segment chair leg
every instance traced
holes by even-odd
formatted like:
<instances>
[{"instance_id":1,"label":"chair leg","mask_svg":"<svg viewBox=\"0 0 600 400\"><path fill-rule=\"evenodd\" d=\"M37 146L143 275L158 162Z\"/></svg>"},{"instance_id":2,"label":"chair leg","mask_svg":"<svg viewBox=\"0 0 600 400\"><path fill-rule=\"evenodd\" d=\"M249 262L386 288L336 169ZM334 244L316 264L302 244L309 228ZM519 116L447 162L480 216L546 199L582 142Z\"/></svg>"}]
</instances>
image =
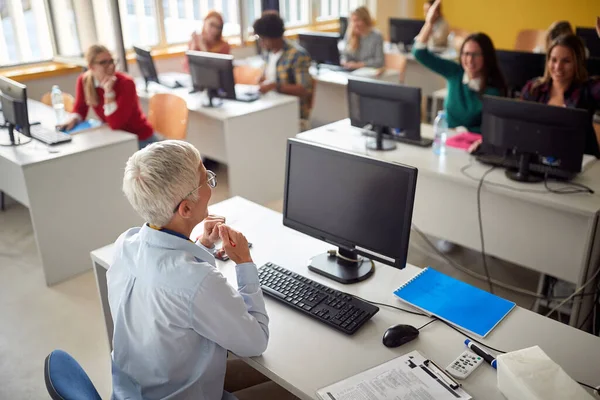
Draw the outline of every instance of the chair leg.
<instances>
[{"instance_id":1,"label":"chair leg","mask_svg":"<svg viewBox=\"0 0 600 400\"><path fill-rule=\"evenodd\" d=\"M5 197L4 192L0 191L0 210L3 211L5 210Z\"/></svg>"}]
</instances>

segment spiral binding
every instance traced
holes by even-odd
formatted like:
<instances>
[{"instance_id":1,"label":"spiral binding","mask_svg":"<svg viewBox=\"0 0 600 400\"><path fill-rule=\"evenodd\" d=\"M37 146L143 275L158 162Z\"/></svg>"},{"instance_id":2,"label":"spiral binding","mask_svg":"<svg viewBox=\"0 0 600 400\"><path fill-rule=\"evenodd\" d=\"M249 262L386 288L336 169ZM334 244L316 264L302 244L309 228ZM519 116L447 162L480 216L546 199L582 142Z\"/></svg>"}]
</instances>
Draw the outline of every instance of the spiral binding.
<instances>
[{"instance_id":1,"label":"spiral binding","mask_svg":"<svg viewBox=\"0 0 600 400\"><path fill-rule=\"evenodd\" d=\"M399 291L404 288L412 282L414 281L421 275L429 269L429 267L427 267L423 269L412 278L402 285L396 289L396 292Z\"/></svg>"}]
</instances>

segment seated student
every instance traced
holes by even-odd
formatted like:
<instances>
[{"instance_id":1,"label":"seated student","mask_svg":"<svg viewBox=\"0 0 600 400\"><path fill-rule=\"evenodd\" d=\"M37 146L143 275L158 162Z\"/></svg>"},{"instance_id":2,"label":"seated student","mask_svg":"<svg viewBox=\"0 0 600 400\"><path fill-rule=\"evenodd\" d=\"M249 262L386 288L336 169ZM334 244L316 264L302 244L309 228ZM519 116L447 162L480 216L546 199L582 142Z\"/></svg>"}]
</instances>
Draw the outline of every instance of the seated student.
<instances>
[{"instance_id":1,"label":"seated student","mask_svg":"<svg viewBox=\"0 0 600 400\"><path fill-rule=\"evenodd\" d=\"M143 226L130 229L122 234L115 243L115 256L107 273L108 298L114 326L112 362L113 399L235 399L243 386L241 381L261 383L260 387L254 387L255 398L274 399L296 398L248 367L244 372L244 363L226 361L228 350L242 357L259 356L267 347L269 336L269 321L256 269L245 236L225 225L225 218L208 214L207 205L211 197L211 190L217 183L215 174L204 168L198 149L184 141L167 140L150 145L131 156L125 167L123 190L132 207L146 222ZM231 286L216 267L213 254L217 240L222 240L225 252L236 265L237 289ZM203 232L195 244L189 239L193 228L204 220ZM236 390L235 398L223 390Z\"/></svg>"},{"instance_id":2,"label":"seated student","mask_svg":"<svg viewBox=\"0 0 600 400\"><path fill-rule=\"evenodd\" d=\"M591 121L594 113L600 110L600 77L589 78L586 69L585 55L583 43L580 38L572 34L568 34L557 37L550 45L548 49L545 73L543 77L534 79L528 82L521 91L521 100L533 101L561 107L580 108L589 111ZM600 158L597 141L590 124L590 131L586 139L586 153L594 155Z\"/></svg>"},{"instance_id":3,"label":"seated student","mask_svg":"<svg viewBox=\"0 0 600 400\"><path fill-rule=\"evenodd\" d=\"M222 37L222 33L224 25L224 21L220 13L216 11L211 11L205 16L202 30L200 34L194 31L188 44L188 49L191 50L225 54L230 54L230 45ZM184 69L187 73L189 71L189 67L187 58L184 59Z\"/></svg>"},{"instance_id":4,"label":"seated student","mask_svg":"<svg viewBox=\"0 0 600 400\"><path fill-rule=\"evenodd\" d=\"M480 132L482 107L481 96L484 94L501 96L505 95L506 89L505 82L498 65L494 46L490 38L483 33L475 33L466 38L461 48L460 55L460 64L439 57L428 50L426 44L432 33L434 17L441 2L437 0L429 10L423 28L415 40L412 52L417 61L433 71L443 76L447 79L448 93L444 104L447 114L448 124L451 129L462 125L472 132Z\"/></svg>"},{"instance_id":5,"label":"seated student","mask_svg":"<svg viewBox=\"0 0 600 400\"><path fill-rule=\"evenodd\" d=\"M437 11L433 17L432 23L433 23L432 29L432 33L427 44L429 48L444 48L453 43L448 44L448 36L450 32L450 28L447 22L443 16L441 10L441 4L437 10ZM428 12L431 7L435 2L435 0L426 0L423 5L424 16L427 16Z\"/></svg>"},{"instance_id":6,"label":"seated student","mask_svg":"<svg viewBox=\"0 0 600 400\"><path fill-rule=\"evenodd\" d=\"M313 82L309 70L311 63L311 59L308 53L296 43L284 39L284 23L277 12L264 12L261 17L254 22L253 26L255 34L259 36L260 44L265 51L263 55L266 65L264 73L261 79L260 90L263 94L273 90L286 94L300 97L300 118L307 124L310 113L313 86Z\"/></svg>"},{"instance_id":7,"label":"seated student","mask_svg":"<svg viewBox=\"0 0 600 400\"><path fill-rule=\"evenodd\" d=\"M140 105L134 81L130 76L116 71L114 59L108 49L101 45L91 45L86 54L88 65L88 70L77 78L74 109L75 117L58 128L70 130L80 121L86 119L90 106L102 122L107 123L113 130L121 130L137 134L140 149L151 143L158 141L158 137L154 133L153 128L147 120Z\"/></svg>"},{"instance_id":8,"label":"seated student","mask_svg":"<svg viewBox=\"0 0 600 400\"><path fill-rule=\"evenodd\" d=\"M341 55L341 63L343 67L351 70L366 67L380 68L384 66L383 37L377 30L373 28L374 23L367 8L363 6L354 10L351 14L349 26L346 32L344 39L346 46Z\"/></svg>"},{"instance_id":9,"label":"seated student","mask_svg":"<svg viewBox=\"0 0 600 400\"><path fill-rule=\"evenodd\" d=\"M562 35L571 34L575 34L575 31L569 21L555 21L548 29L546 35L544 46L538 46L532 51L535 53L545 53L555 39ZM585 59L589 58L589 51L584 43Z\"/></svg>"}]
</instances>

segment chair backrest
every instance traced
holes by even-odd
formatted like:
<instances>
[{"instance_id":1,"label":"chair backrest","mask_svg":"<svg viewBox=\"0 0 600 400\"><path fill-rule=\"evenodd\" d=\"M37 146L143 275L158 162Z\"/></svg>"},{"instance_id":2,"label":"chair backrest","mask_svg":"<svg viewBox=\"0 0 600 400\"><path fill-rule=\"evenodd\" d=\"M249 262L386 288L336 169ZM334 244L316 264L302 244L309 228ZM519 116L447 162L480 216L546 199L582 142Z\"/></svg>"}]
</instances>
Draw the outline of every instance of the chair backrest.
<instances>
[{"instance_id":1,"label":"chair backrest","mask_svg":"<svg viewBox=\"0 0 600 400\"><path fill-rule=\"evenodd\" d=\"M150 97L148 119L155 130L167 139L185 140L187 134L188 110L186 102L184 99L176 95L167 93L157 93Z\"/></svg>"},{"instance_id":2,"label":"chair backrest","mask_svg":"<svg viewBox=\"0 0 600 400\"><path fill-rule=\"evenodd\" d=\"M50 397L54 400L102 400L90 379L78 362L67 353L61 350L54 350L45 358L44 374L46 387Z\"/></svg>"},{"instance_id":3,"label":"chair backrest","mask_svg":"<svg viewBox=\"0 0 600 400\"><path fill-rule=\"evenodd\" d=\"M255 67L250 65L239 65L234 67L234 80L236 84L258 85L263 72L262 68Z\"/></svg>"},{"instance_id":4,"label":"chair backrest","mask_svg":"<svg viewBox=\"0 0 600 400\"><path fill-rule=\"evenodd\" d=\"M539 30L527 29L519 31L515 43L515 50L520 51L526 51L531 52L539 46L545 49L545 44L546 30Z\"/></svg>"},{"instance_id":5,"label":"chair backrest","mask_svg":"<svg viewBox=\"0 0 600 400\"><path fill-rule=\"evenodd\" d=\"M399 82L402 83L404 82L406 68L407 62L407 58L403 54L397 53L385 53L385 59L384 64L386 69L393 69L399 71Z\"/></svg>"},{"instance_id":6,"label":"chair backrest","mask_svg":"<svg viewBox=\"0 0 600 400\"><path fill-rule=\"evenodd\" d=\"M64 92L62 94L63 98L63 102L65 107L65 111L71 113L69 112L73 112L74 102L74 98L71 94ZM42 96L41 101L43 103L49 106L52 106L51 93L52 92L47 92Z\"/></svg>"}]
</instances>

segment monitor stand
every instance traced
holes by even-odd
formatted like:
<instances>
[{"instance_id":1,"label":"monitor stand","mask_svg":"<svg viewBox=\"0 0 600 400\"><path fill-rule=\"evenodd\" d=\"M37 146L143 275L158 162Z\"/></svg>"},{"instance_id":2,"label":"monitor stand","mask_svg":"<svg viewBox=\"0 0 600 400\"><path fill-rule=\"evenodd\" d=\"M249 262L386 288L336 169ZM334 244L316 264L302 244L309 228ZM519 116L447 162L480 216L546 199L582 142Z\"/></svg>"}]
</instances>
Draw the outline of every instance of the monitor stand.
<instances>
[{"instance_id":1,"label":"monitor stand","mask_svg":"<svg viewBox=\"0 0 600 400\"><path fill-rule=\"evenodd\" d=\"M207 89L206 91L208 99L208 103L204 103L203 106L211 108L218 107L222 106L223 103L221 99L217 102L213 102L213 99L219 99L218 94L218 90L214 89Z\"/></svg>"},{"instance_id":2,"label":"monitor stand","mask_svg":"<svg viewBox=\"0 0 600 400\"><path fill-rule=\"evenodd\" d=\"M355 251L340 248L335 252L328 252L317 255L310 259L308 267L310 271L320 274L338 282L345 284L360 282L368 278L374 271L373 265L371 260L363 257L359 257Z\"/></svg>"},{"instance_id":3,"label":"monitor stand","mask_svg":"<svg viewBox=\"0 0 600 400\"><path fill-rule=\"evenodd\" d=\"M9 136L9 141L0 140L0 146L18 146L23 145L29 143L32 139L23 134L16 130L15 131L15 126L9 123L4 126L0 126L0 128L7 128Z\"/></svg>"},{"instance_id":4,"label":"monitor stand","mask_svg":"<svg viewBox=\"0 0 600 400\"><path fill-rule=\"evenodd\" d=\"M384 140L383 133L384 127L380 126L374 126L375 138L367 139L366 147L371 150L386 151L393 150L397 148L396 144L388 140Z\"/></svg>"},{"instance_id":5,"label":"monitor stand","mask_svg":"<svg viewBox=\"0 0 600 400\"><path fill-rule=\"evenodd\" d=\"M516 181L527 183L535 183L540 182L544 180L543 176L537 174L533 174L530 170L530 162L533 155L529 153L521 153L519 156L518 166L518 170L507 169L504 174L510 179Z\"/></svg>"}]
</instances>

